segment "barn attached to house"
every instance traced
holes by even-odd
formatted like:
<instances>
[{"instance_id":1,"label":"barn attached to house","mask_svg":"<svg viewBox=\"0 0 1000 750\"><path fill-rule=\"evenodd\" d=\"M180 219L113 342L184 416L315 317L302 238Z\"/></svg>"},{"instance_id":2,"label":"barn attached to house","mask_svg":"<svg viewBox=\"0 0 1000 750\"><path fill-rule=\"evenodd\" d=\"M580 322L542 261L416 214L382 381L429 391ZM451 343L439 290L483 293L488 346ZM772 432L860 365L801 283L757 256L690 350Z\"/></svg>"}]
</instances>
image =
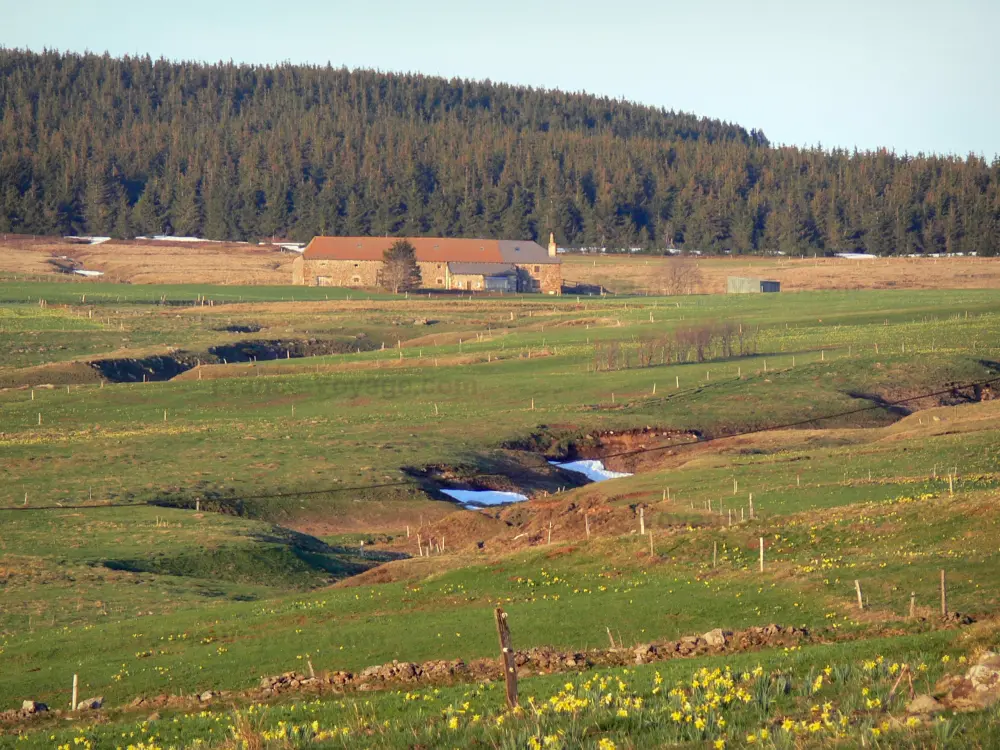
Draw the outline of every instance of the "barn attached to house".
<instances>
[{"instance_id":1,"label":"barn attached to house","mask_svg":"<svg viewBox=\"0 0 1000 750\"><path fill-rule=\"evenodd\" d=\"M414 246L422 280L421 286L426 289L561 294L561 260L557 257L555 239L551 237L548 250L531 240L498 240L455 238L404 238ZM301 256L293 262L293 283L301 285L370 288L376 287L385 251L401 238L391 237L343 237L317 236L307 246Z\"/></svg>"},{"instance_id":2,"label":"barn attached to house","mask_svg":"<svg viewBox=\"0 0 1000 750\"><path fill-rule=\"evenodd\" d=\"M731 294L738 293L771 293L780 292L780 282L773 280L764 280L756 278L742 277L727 277L727 293Z\"/></svg>"}]
</instances>

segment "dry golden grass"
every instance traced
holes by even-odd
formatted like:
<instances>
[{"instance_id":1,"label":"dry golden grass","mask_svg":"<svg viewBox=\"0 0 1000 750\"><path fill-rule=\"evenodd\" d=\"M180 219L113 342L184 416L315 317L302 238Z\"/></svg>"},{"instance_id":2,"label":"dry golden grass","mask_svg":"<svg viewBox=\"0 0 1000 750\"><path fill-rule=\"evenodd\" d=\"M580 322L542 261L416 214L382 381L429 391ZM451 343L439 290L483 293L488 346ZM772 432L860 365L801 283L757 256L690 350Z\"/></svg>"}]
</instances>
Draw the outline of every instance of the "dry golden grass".
<instances>
[{"instance_id":1,"label":"dry golden grass","mask_svg":"<svg viewBox=\"0 0 1000 750\"><path fill-rule=\"evenodd\" d=\"M0 273L46 274L55 271L50 259L65 255L78 261L87 269L106 272L106 280L140 283L281 284L290 284L294 254L278 252L274 247L235 243L175 243L144 241L113 241L98 245L79 245L56 237L38 238L7 234L0 237ZM705 293L725 293L727 276L738 275L780 280L784 291L847 289L935 289L1000 288L1000 259L976 258L893 258L876 260L767 258L707 258L696 261L702 276L701 291ZM567 283L600 286L617 293L663 293L661 280L667 259L631 256L565 256L562 273Z\"/></svg>"},{"instance_id":2,"label":"dry golden grass","mask_svg":"<svg viewBox=\"0 0 1000 750\"><path fill-rule=\"evenodd\" d=\"M939 289L1000 288L1000 259L982 258L883 258L871 260L854 260L838 258L723 258L707 258L696 261L702 276L701 292L710 294L725 293L727 276L748 276L781 281L783 291L866 289ZM570 284L602 285L608 290L620 293L645 292L656 294L663 293L659 281L669 260L661 258L570 256L563 260L563 279Z\"/></svg>"},{"instance_id":3,"label":"dry golden grass","mask_svg":"<svg viewBox=\"0 0 1000 750\"><path fill-rule=\"evenodd\" d=\"M111 241L97 245L79 244L53 237L35 239L13 235L4 235L0 240L0 272L19 274L45 274L57 271L50 260L64 256L76 260L87 270L103 271L107 281L151 284L155 283L264 284L290 284L293 254L279 252L275 247L235 243L175 243L151 241Z\"/></svg>"}]
</instances>

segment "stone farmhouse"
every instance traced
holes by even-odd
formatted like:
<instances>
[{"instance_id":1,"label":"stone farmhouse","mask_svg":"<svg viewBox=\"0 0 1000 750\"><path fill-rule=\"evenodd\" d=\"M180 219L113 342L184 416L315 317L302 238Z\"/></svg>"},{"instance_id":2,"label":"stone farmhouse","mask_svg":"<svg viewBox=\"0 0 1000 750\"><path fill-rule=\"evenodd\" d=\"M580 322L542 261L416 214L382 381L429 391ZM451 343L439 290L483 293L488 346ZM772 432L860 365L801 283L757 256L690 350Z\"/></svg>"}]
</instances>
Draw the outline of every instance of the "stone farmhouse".
<instances>
[{"instance_id":1,"label":"stone farmhouse","mask_svg":"<svg viewBox=\"0 0 1000 750\"><path fill-rule=\"evenodd\" d=\"M454 238L406 238L414 246L424 289L476 291L527 292L559 295L562 287L561 267L554 240L551 235L548 250L533 241ZM316 236L306 247L302 255L293 262L293 283L301 285L370 288L376 287L384 253L399 237L346 237Z\"/></svg>"}]
</instances>

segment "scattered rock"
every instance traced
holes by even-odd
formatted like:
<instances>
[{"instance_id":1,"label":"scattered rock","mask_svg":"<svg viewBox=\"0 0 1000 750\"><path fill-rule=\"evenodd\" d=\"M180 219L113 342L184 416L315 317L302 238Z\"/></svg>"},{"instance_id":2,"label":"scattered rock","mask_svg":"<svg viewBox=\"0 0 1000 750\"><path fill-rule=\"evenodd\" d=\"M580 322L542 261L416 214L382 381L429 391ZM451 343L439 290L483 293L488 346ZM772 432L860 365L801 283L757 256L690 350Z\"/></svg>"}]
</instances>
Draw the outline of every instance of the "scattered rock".
<instances>
[{"instance_id":1,"label":"scattered rock","mask_svg":"<svg viewBox=\"0 0 1000 750\"><path fill-rule=\"evenodd\" d=\"M646 663L655 659L657 652L657 647L653 644L645 644L634 649L635 663L640 664Z\"/></svg>"},{"instance_id":2,"label":"scattered rock","mask_svg":"<svg viewBox=\"0 0 1000 750\"><path fill-rule=\"evenodd\" d=\"M727 635L721 628L716 628L704 634L702 638L710 647L721 648L727 644ZM732 635L732 633L727 634Z\"/></svg>"},{"instance_id":3,"label":"scattered rock","mask_svg":"<svg viewBox=\"0 0 1000 750\"><path fill-rule=\"evenodd\" d=\"M934 714L945 711L945 706L930 695L924 694L915 697L906 707L907 714L924 715Z\"/></svg>"},{"instance_id":4,"label":"scattered rock","mask_svg":"<svg viewBox=\"0 0 1000 750\"><path fill-rule=\"evenodd\" d=\"M29 715L49 711L48 707L46 704L30 700L23 700L22 705L21 712Z\"/></svg>"},{"instance_id":5,"label":"scattered rock","mask_svg":"<svg viewBox=\"0 0 1000 750\"><path fill-rule=\"evenodd\" d=\"M199 697L199 700L203 702L211 701L215 694L211 690L203 692Z\"/></svg>"},{"instance_id":6,"label":"scattered rock","mask_svg":"<svg viewBox=\"0 0 1000 750\"><path fill-rule=\"evenodd\" d=\"M79 702L76 707L77 710L96 710L101 708L103 704L103 696L91 698Z\"/></svg>"}]
</instances>

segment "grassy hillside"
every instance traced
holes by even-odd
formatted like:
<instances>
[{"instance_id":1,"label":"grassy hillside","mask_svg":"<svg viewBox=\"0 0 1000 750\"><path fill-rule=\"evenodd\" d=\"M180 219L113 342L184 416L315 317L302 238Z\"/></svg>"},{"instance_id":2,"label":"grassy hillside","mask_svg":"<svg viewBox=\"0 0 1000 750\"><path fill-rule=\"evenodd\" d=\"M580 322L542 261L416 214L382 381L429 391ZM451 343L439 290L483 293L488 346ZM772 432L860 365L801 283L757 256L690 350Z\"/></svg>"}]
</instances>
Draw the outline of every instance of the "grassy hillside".
<instances>
[{"instance_id":1,"label":"grassy hillside","mask_svg":"<svg viewBox=\"0 0 1000 750\"><path fill-rule=\"evenodd\" d=\"M260 741L263 747L529 745L642 747L658 743L797 746L891 742L892 746L985 746L995 738L989 713L907 723L902 693L888 694L904 660L922 692L996 642L998 437L1000 408L991 388L967 385L1000 377L1000 296L991 291L810 293L739 298L377 299L230 302L196 308L170 304L203 292L169 289L138 301L71 298L26 285L5 291L2 377L21 385L1 391L0 580L0 709L30 698L63 706L72 672L80 675L82 697L102 694L113 709L99 723L86 716L14 722L18 748L75 743L103 747L132 732L161 747ZM497 683L391 687L388 692L259 700L259 678L313 665L319 674L399 660L472 659L497 655L493 606L508 610L516 649L548 646L572 651L641 644L774 622L811 631L800 646L524 680L523 698L585 701L574 710L506 714ZM34 378L45 368L134 356L119 339L163 358L251 340L331 340L362 333L376 345L369 351L200 366L160 383L73 379L50 389ZM733 670L733 684L752 696L717 711L685 711L670 688L689 690L701 667ZM437 491L448 483L526 490L532 502L481 512L461 510ZM744 353L713 350L678 361L677 340L724 321L744 330ZM601 456L631 477L590 485L545 463L568 455ZM948 608L979 621L965 630L938 615L940 570L948 577ZM164 696L154 719L147 708L120 711L138 696ZM204 712L187 694L234 690ZM701 729L668 720L675 710L712 722ZM417 536L442 547L430 557L417 556Z\"/></svg>"}]
</instances>

